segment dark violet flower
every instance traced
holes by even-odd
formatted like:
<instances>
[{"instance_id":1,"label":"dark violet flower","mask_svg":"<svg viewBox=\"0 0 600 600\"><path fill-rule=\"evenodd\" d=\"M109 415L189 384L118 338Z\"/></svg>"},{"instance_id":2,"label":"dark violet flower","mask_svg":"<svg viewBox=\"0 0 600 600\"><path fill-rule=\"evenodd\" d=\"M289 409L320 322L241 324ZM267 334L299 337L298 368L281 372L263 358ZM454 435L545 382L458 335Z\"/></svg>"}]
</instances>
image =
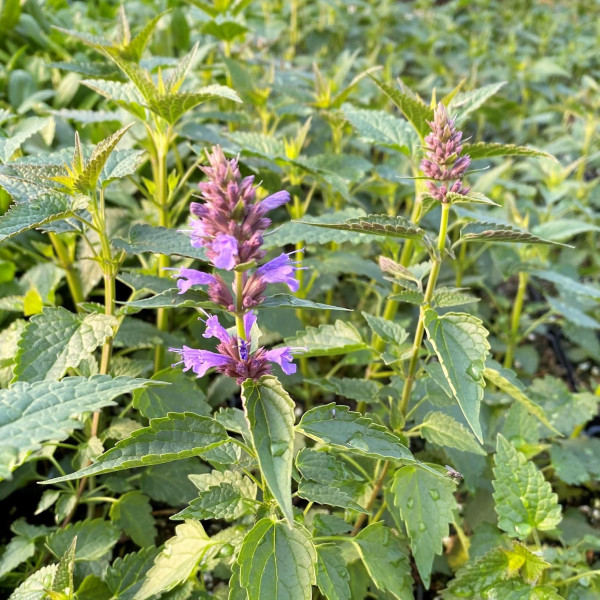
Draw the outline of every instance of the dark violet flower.
<instances>
[{"instance_id":1,"label":"dark violet flower","mask_svg":"<svg viewBox=\"0 0 600 600\"><path fill-rule=\"evenodd\" d=\"M181 349L170 348L170 351L180 354L186 371L191 369L198 377L202 377L209 369L214 368L219 372L235 379L239 385L248 378L256 380L263 376L271 373L272 363L278 364L286 374L293 374L296 370L290 348L284 347L268 351L261 347L252 352L250 334L257 317L250 311L244 315L245 340L229 334L225 328L220 325L217 315L209 317L206 322L206 330L202 337L210 338L214 337L218 339L217 352L193 349L185 346Z\"/></svg>"},{"instance_id":2,"label":"dark violet flower","mask_svg":"<svg viewBox=\"0 0 600 600\"><path fill-rule=\"evenodd\" d=\"M456 130L455 119L450 119L445 106L440 102L434 112L434 120L430 122L431 132L425 139L426 147L426 157L420 162L420 167L423 172L431 180L426 182L426 186L432 196L442 202L446 202L448 191L464 195L468 193L469 188L462 186L461 178L469 167L471 161L469 155L459 156L462 152L462 132ZM443 182L439 185L431 179Z\"/></svg>"},{"instance_id":3,"label":"dark violet flower","mask_svg":"<svg viewBox=\"0 0 600 600\"><path fill-rule=\"evenodd\" d=\"M256 200L256 186L253 185L254 176L242 178L236 159L227 160L218 145L208 154L209 166L200 168L209 179L199 184L202 203L192 202L191 212L197 219L191 223L192 246L205 247L210 261L218 268L230 270L239 264L262 259L266 253L262 248L263 234L272 221L264 215L270 211L288 202L290 198L289 193L285 191L278 192L261 201Z\"/></svg>"},{"instance_id":4,"label":"dark violet flower","mask_svg":"<svg viewBox=\"0 0 600 600\"><path fill-rule=\"evenodd\" d=\"M299 283L295 277L295 271L299 268L294 266L300 263L297 261L292 261L289 257L297 252L292 252L288 253L283 253L276 258L269 261L257 269L254 275L267 283L284 283L288 285L290 291L294 292L298 291Z\"/></svg>"},{"instance_id":5,"label":"dark violet flower","mask_svg":"<svg viewBox=\"0 0 600 600\"><path fill-rule=\"evenodd\" d=\"M211 301L231 311L235 311L235 306L233 296L225 281L218 275L214 275L189 268L182 268L177 271L176 277L178 277L177 286L181 295L195 285L208 285L208 294Z\"/></svg>"}]
</instances>

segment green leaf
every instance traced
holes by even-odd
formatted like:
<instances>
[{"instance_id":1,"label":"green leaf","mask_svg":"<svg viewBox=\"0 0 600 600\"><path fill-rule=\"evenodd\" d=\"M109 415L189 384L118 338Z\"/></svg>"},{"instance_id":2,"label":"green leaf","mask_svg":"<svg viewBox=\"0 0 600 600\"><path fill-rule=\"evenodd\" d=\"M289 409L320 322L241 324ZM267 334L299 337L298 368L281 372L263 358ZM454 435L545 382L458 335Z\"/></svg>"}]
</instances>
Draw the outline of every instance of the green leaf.
<instances>
[{"instance_id":1,"label":"green leaf","mask_svg":"<svg viewBox=\"0 0 600 600\"><path fill-rule=\"evenodd\" d=\"M555 271L548 270L544 271L535 270L530 273L534 276L550 282L556 285L567 298L571 294L576 294L596 299L600 299L600 289L588 283L584 283Z\"/></svg>"},{"instance_id":2,"label":"green leaf","mask_svg":"<svg viewBox=\"0 0 600 600\"><path fill-rule=\"evenodd\" d=\"M261 600L268 598L275 600L310 600L312 596L311 586L316 583L315 566L317 559L316 552L306 530L295 522L293 528L282 522L266 518L259 521L245 537L237 561L240 567L240 584L247 590L249 600Z\"/></svg>"},{"instance_id":3,"label":"green leaf","mask_svg":"<svg viewBox=\"0 0 600 600\"><path fill-rule=\"evenodd\" d=\"M598 459L600 455L600 439L584 436L580 438L561 441L552 444L550 451L551 463L555 470L556 476L569 485L578 485L594 481L600 478L600 465Z\"/></svg>"},{"instance_id":4,"label":"green leaf","mask_svg":"<svg viewBox=\"0 0 600 600\"><path fill-rule=\"evenodd\" d=\"M207 292L195 289L189 290L184 294L180 294L178 288L173 288L145 299L131 301L124 304L125 306L140 309L169 308L185 308L183 307L195 308L199 307L206 308L210 308L216 306L209 299Z\"/></svg>"},{"instance_id":5,"label":"green leaf","mask_svg":"<svg viewBox=\"0 0 600 600\"><path fill-rule=\"evenodd\" d=\"M353 482L361 481L362 477L347 467L346 463L335 458L331 453L323 451L318 451L308 448L304 448L296 455L296 467L305 479L312 480L319 483L325 483L332 482L336 483Z\"/></svg>"},{"instance_id":6,"label":"green leaf","mask_svg":"<svg viewBox=\"0 0 600 600\"><path fill-rule=\"evenodd\" d=\"M412 590L413 586L409 558L401 546L400 542L391 529L385 526L381 521L367 527L358 533L352 540L355 545L368 572L378 589L388 593L394 598L401 600L413 600Z\"/></svg>"},{"instance_id":7,"label":"green leaf","mask_svg":"<svg viewBox=\"0 0 600 600\"><path fill-rule=\"evenodd\" d=\"M276 378L271 376L264 376L257 382L246 380L242 386L242 397L251 432L252 440L263 477L286 518L291 524L293 520L291 493L291 478L293 458L294 423L295 418L294 413L295 404Z\"/></svg>"},{"instance_id":8,"label":"green leaf","mask_svg":"<svg viewBox=\"0 0 600 600\"><path fill-rule=\"evenodd\" d=\"M173 516L172 519L193 519L197 520L212 519L222 519L228 521L232 521L239 518L246 513L255 503L257 488L256 484L247 477L243 476L238 471L226 471L222 472L214 471L210 473L189 476L191 480L200 491L199 495L190 502L187 508Z\"/></svg>"},{"instance_id":9,"label":"green leaf","mask_svg":"<svg viewBox=\"0 0 600 600\"><path fill-rule=\"evenodd\" d=\"M131 553L116 559L110 567L109 565L106 575L105 580L114 597L120 600L132 600L144 581L146 573L153 565L155 559L159 553L158 549L152 547L141 550L137 553Z\"/></svg>"},{"instance_id":10,"label":"green leaf","mask_svg":"<svg viewBox=\"0 0 600 600\"><path fill-rule=\"evenodd\" d=\"M72 215L75 208L72 199L64 195L48 193L36 197L33 201L13 204L7 212L0 217L0 242L13 237L22 232Z\"/></svg>"},{"instance_id":11,"label":"green leaf","mask_svg":"<svg viewBox=\"0 0 600 600\"><path fill-rule=\"evenodd\" d=\"M360 402L372 403L379 400L378 394L381 386L374 381L355 378L346 378L329 377L318 379L305 379L304 383L315 385L321 389L346 398Z\"/></svg>"},{"instance_id":12,"label":"green leaf","mask_svg":"<svg viewBox=\"0 0 600 600\"><path fill-rule=\"evenodd\" d=\"M464 288L439 288L434 292L433 301L437 307L444 308L479 302L480 298L464 292Z\"/></svg>"},{"instance_id":13,"label":"green leaf","mask_svg":"<svg viewBox=\"0 0 600 600\"><path fill-rule=\"evenodd\" d=\"M121 52L124 58L135 62L139 62L154 30L160 19L168 13L168 10L162 12L149 20L139 32L121 50Z\"/></svg>"},{"instance_id":14,"label":"green leaf","mask_svg":"<svg viewBox=\"0 0 600 600\"><path fill-rule=\"evenodd\" d=\"M412 466L404 466L396 472L392 486L392 492L395 504L399 510L412 543L411 548L417 567L426 587L429 587L434 556L443 552L442 538L449 536L449 525L454 519L453 513L458 509L454 496L455 484L448 478L441 478Z\"/></svg>"},{"instance_id":15,"label":"green leaf","mask_svg":"<svg viewBox=\"0 0 600 600\"><path fill-rule=\"evenodd\" d=\"M510 537L525 539L530 535L533 529L543 531L555 529L561 519L561 508L556 494L552 492L552 487L535 465L531 462L500 434L498 434L494 471L495 477L493 483L494 491L495 509L498 515L498 526L508 533Z\"/></svg>"},{"instance_id":16,"label":"green leaf","mask_svg":"<svg viewBox=\"0 0 600 600\"><path fill-rule=\"evenodd\" d=\"M134 224L130 230L127 241L120 238L112 239L112 245L116 248L121 249L130 254L136 255L147 252L166 255L177 255L199 260L206 261L205 249L192 247L189 236L176 230L144 224Z\"/></svg>"},{"instance_id":17,"label":"green leaf","mask_svg":"<svg viewBox=\"0 0 600 600\"><path fill-rule=\"evenodd\" d=\"M459 242L464 241L506 242L517 243L526 243L556 245L563 245L556 242L541 238L531 233L509 225L487 222L471 222L461 228L461 236Z\"/></svg>"},{"instance_id":18,"label":"green leaf","mask_svg":"<svg viewBox=\"0 0 600 600\"><path fill-rule=\"evenodd\" d=\"M544 238L550 239L556 242L564 242L577 235L592 231L596 232L600 231L600 227L588 221L584 221L575 219L563 219L555 218L542 224L538 225L533 228L533 232L537 235Z\"/></svg>"},{"instance_id":19,"label":"green leaf","mask_svg":"<svg viewBox=\"0 0 600 600\"><path fill-rule=\"evenodd\" d=\"M487 453L478 443L471 432L460 423L450 416L442 412L437 411L435 412L430 412L424 417L420 430L424 438L429 442L444 447L448 447L485 456Z\"/></svg>"},{"instance_id":20,"label":"green leaf","mask_svg":"<svg viewBox=\"0 0 600 600\"><path fill-rule=\"evenodd\" d=\"M310 326L306 328L305 332L300 332L293 338L287 338L285 342L287 346L301 348L303 349L302 355L307 357L316 356L331 356L350 353L358 350L362 350L368 347L355 327L349 323L337 319L334 325L327 324L323 324L316 328Z\"/></svg>"},{"instance_id":21,"label":"green leaf","mask_svg":"<svg viewBox=\"0 0 600 600\"><path fill-rule=\"evenodd\" d=\"M148 107L154 112L159 115L171 124L179 120L184 114L200 104L211 100L224 99L238 103L242 102L238 95L229 87L215 84L201 88L195 91L180 92L156 97L148 101Z\"/></svg>"},{"instance_id":22,"label":"green leaf","mask_svg":"<svg viewBox=\"0 0 600 600\"><path fill-rule=\"evenodd\" d=\"M152 466L144 469L140 479L140 490L157 502L163 502L173 507L179 507L183 506L197 495L197 490L189 479L189 475L205 473L208 467L204 465L196 458L178 460L178 462Z\"/></svg>"},{"instance_id":23,"label":"green leaf","mask_svg":"<svg viewBox=\"0 0 600 600\"><path fill-rule=\"evenodd\" d=\"M116 318L96 313L84 315L74 314L61 307L46 307L41 314L33 316L21 336L15 358L14 381L34 382L44 380L58 380L71 368L77 368L82 360L88 358L95 349L103 344L107 338L111 337L118 322Z\"/></svg>"},{"instance_id":24,"label":"green leaf","mask_svg":"<svg viewBox=\"0 0 600 600\"><path fill-rule=\"evenodd\" d=\"M446 197L449 202L453 204L469 203L478 204L482 204L494 206L499 206L498 204L480 192L471 191L466 194L462 194L450 192L446 193Z\"/></svg>"},{"instance_id":25,"label":"green leaf","mask_svg":"<svg viewBox=\"0 0 600 600\"><path fill-rule=\"evenodd\" d=\"M379 459L401 461L416 462L411 453L401 442L399 437L359 413L350 411L348 407L331 403L326 405L313 408L305 413L297 427L300 432L314 440L354 452L361 455Z\"/></svg>"},{"instance_id":26,"label":"green leaf","mask_svg":"<svg viewBox=\"0 0 600 600\"><path fill-rule=\"evenodd\" d=\"M484 380L482 375L487 354L490 347L487 338L488 333L479 318L463 313L447 313L439 317L434 310L428 309L425 313L425 327L430 341L435 351L447 381L469 425L480 442L482 442L482 433L479 418L480 405L483 397Z\"/></svg>"},{"instance_id":27,"label":"green leaf","mask_svg":"<svg viewBox=\"0 0 600 600\"><path fill-rule=\"evenodd\" d=\"M359 495L358 486L354 485L330 483L318 483L314 481L301 480L298 485L298 496L310 502L315 502L318 504L344 508L367 514L370 512L359 505L353 498Z\"/></svg>"},{"instance_id":28,"label":"green leaf","mask_svg":"<svg viewBox=\"0 0 600 600\"><path fill-rule=\"evenodd\" d=\"M459 116L459 120L462 121L472 112L476 110L483 105L486 101L497 93L507 82L503 81L487 85L470 91L457 94L451 104L452 111L458 109Z\"/></svg>"},{"instance_id":29,"label":"green leaf","mask_svg":"<svg viewBox=\"0 0 600 600\"><path fill-rule=\"evenodd\" d=\"M415 130L422 139L431 131L427 121L433 121L433 110L421 100L387 83L380 81L369 75L374 82L392 101L400 110L408 121L411 123Z\"/></svg>"},{"instance_id":30,"label":"green leaf","mask_svg":"<svg viewBox=\"0 0 600 600\"><path fill-rule=\"evenodd\" d=\"M114 180L124 178L133 175L138 169L147 159L147 153L143 151L128 149L122 150L114 150L108 157L100 175L98 181L105 187Z\"/></svg>"},{"instance_id":31,"label":"green leaf","mask_svg":"<svg viewBox=\"0 0 600 600\"><path fill-rule=\"evenodd\" d=\"M169 591L186 580L194 571L200 561L207 552L216 545L222 545L222 542L215 542L208 536L200 523L195 521L188 521L176 527L176 535L167 541L164 548L157 556L154 561L154 565L147 571L144 582L134 596L134 600L144 600L158 594Z\"/></svg>"},{"instance_id":32,"label":"green leaf","mask_svg":"<svg viewBox=\"0 0 600 600\"><path fill-rule=\"evenodd\" d=\"M301 298L298 298L289 294L276 294L266 298L256 309L273 308L287 308L317 310L353 311L353 309L346 308L320 303Z\"/></svg>"},{"instance_id":33,"label":"green leaf","mask_svg":"<svg viewBox=\"0 0 600 600\"><path fill-rule=\"evenodd\" d=\"M544 570L551 566L547 561L528 549L525 545L514 541L513 546L510 550L506 550L509 559L508 572L510 577L520 572L526 583L533 584L537 582Z\"/></svg>"},{"instance_id":34,"label":"green leaf","mask_svg":"<svg viewBox=\"0 0 600 600\"><path fill-rule=\"evenodd\" d=\"M491 383L500 389L522 405L526 409L528 413L534 416L556 434L562 435L549 421L542 407L532 400L524 393L522 384L518 380L513 372L490 360L483 373L484 377Z\"/></svg>"},{"instance_id":35,"label":"green leaf","mask_svg":"<svg viewBox=\"0 0 600 600\"><path fill-rule=\"evenodd\" d=\"M582 310L578 308L573 304L567 303L551 297L547 297L546 299L549 305L555 313L562 315L566 319L577 326L589 329L597 330L600 329L600 322L589 316Z\"/></svg>"},{"instance_id":36,"label":"green leaf","mask_svg":"<svg viewBox=\"0 0 600 600\"><path fill-rule=\"evenodd\" d=\"M73 582L73 575L77 537L75 537L71 544L62 557L61 557L51 585L51 591L64 595L69 599L73 598L74 587Z\"/></svg>"},{"instance_id":37,"label":"green leaf","mask_svg":"<svg viewBox=\"0 0 600 600\"><path fill-rule=\"evenodd\" d=\"M152 514L152 507L148 497L138 490L135 490L122 495L115 503L111 504L110 513L110 517L113 523L123 530L137 545L143 548L153 545L157 532Z\"/></svg>"},{"instance_id":38,"label":"green leaf","mask_svg":"<svg viewBox=\"0 0 600 600\"><path fill-rule=\"evenodd\" d=\"M404 343L408 337L408 332L401 326L399 324L381 317L371 315L363 311L362 314L372 331L381 338L386 341L398 345L400 345Z\"/></svg>"},{"instance_id":39,"label":"green leaf","mask_svg":"<svg viewBox=\"0 0 600 600\"><path fill-rule=\"evenodd\" d=\"M113 399L148 384L148 380L125 377L112 378L105 375L98 375L88 379L81 377L70 377L59 381L48 381L32 383L17 382L8 389L0 390L0 438L6 440L0 458L0 478L8 477L11 471L23 462L29 453L39 449L45 440L64 440L72 430L81 428L84 423L74 417L83 413L99 410L105 406L114 405Z\"/></svg>"},{"instance_id":40,"label":"green leaf","mask_svg":"<svg viewBox=\"0 0 600 600\"><path fill-rule=\"evenodd\" d=\"M312 226L318 224L336 223L342 220L361 217L365 215L364 210L352 207L318 216L305 215L301 222L287 222L266 236L264 246L266 248L280 248L288 244L304 243L309 244L324 244L332 242L339 244L346 243L356 244L367 243L373 240L366 235L350 231L332 230Z\"/></svg>"},{"instance_id":41,"label":"green leaf","mask_svg":"<svg viewBox=\"0 0 600 600\"><path fill-rule=\"evenodd\" d=\"M222 19L216 19L206 22L202 27L202 32L208 35L211 35L222 41L230 42L237 37L242 35L248 31L248 28L236 20Z\"/></svg>"},{"instance_id":42,"label":"green leaf","mask_svg":"<svg viewBox=\"0 0 600 600\"><path fill-rule=\"evenodd\" d=\"M513 156L536 157L547 158L557 160L552 155L546 152L533 148L511 144L492 143L484 142L479 142L475 143L467 143L463 144L463 154L469 155L472 160L476 160L486 158Z\"/></svg>"},{"instance_id":43,"label":"green leaf","mask_svg":"<svg viewBox=\"0 0 600 600\"><path fill-rule=\"evenodd\" d=\"M121 534L120 529L108 521L101 519L93 519L79 522L58 530L49 535L46 541L47 546L56 556L60 557L66 553L75 538L77 539L75 558L76 562L97 560L108 554L119 539Z\"/></svg>"},{"instance_id":44,"label":"green leaf","mask_svg":"<svg viewBox=\"0 0 600 600\"><path fill-rule=\"evenodd\" d=\"M563 381L547 374L544 378L534 380L528 391L534 401L541 405L551 424L553 430L557 430L565 436L572 435L576 427L583 425L597 414L598 408L598 397L588 392L576 393L571 393Z\"/></svg>"},{"instance_id":45,"label":"green leaf","mask_svg":"<svg viewBox=\"0 0 600 600\"><path fill-rule=\"evenodd\" d=\"M475 561L469 562L457 572L455 578L450 581L446 590L442 591L442 599L447 600L461 600L465 598L476 600L493 597L488 592L498 584L506 579L509 561L507 554L500 547L490 551Z\"/></svg>"},{"instance_id":46,"label":"green leaf","mask_svg":"<svg viewBox=\"0 0 600 600\"><path fill-rule=\"evenodd\" d=\"M34 555L36 547L34 540L21 536L15 536L9 541L0 557L0 579L2 579L6 574L15 569Z\"/></svg>"},{"instance_id":47,"label":"green leaf","mask_svg":"<svg viewBox=\"0 0 600 600\"><path fill-rule=\"evenodd\" d=\"M22 120L14 132L8 137L4 138L0 138L0 162L5 163L9 161L11 157L21 146L24 142L47 126L51 122L49 118L35 117L31 117Z\"/></svg>"},{"instance_id":48,"label":"green leaf","mask_svg":"<svg viewBox=\"0 0 600 600\"><path fill-rule=\"evenodd\" d=\"M318 560L316 570L316 582L322 594L329 600L350 600L351 594L349 585L350 577L346 566L346 562L339 547L332 545L321 545L316 548Z\"/></svg>"},{"instance_id":49,"label":"green leaf","mask_svg":"<svg viewBox=\"0 0 600 600\"><path fill-rule=\"evenodd\" d=\"M48 597L46 590L50 589L58 566L59 565L56 564L43 567L31 575L20 585L14 590L10 597L10 600L46 600Z\"/></svg>"},{"instance_id":50,"label":"green leaf","mask_svg":"<svg viewBox=\"0 0 600 600\"><path fill-rule=\"evenodd\" d=\"M423 237L424 231L418 226L401 216L394 216L369 214L363 217L349 219L343 222L323 223L305 221L297 221L298 223L315 227L338 230L396 238L409 239L419 239Z\"/></svg>"},{"instance_id":51,"label":"green leaf","mask_svg":"<svg viewBox=\"0 0 600 600\"><path fill-rule=\"evenodd\" d=\"M411 148L415 146L415 136L407 122L384 111L358 109L349 104L344 104L341 111L358 133L366 142L394 149L408 155Z\"/></svg>"},{"instance_id":52,"label":"green leaf","mask_svg":"<svg viewBox=\"0 0 600 600\"><path fill-rule=\"evenodd\" d=\"M171 384L150 387L136 391L133 396L133 407L141 412L143 416L149 419L164 417L170 412L192 412L202 416L210 416L212 411L206 400L204 392L198 387L193 379L183 372L169 367L158 372L150 379Z\"/></svg>"},{"instance_id":53,"label":"green leaf","mask_svg":"<svg viewBox=\"0 0 600 600\"><path fill-rule=\"evenodd\" d=\"M98 457L95 463L74 473L47 481L43 483L56 483L93 475L148 465L154 465L199 455L206 451L222 444L229 439L225 429L216 420L191 413L170 413L165 417L151 420L149 426L137 430L129 437L119 442L112 448Z\"/></svg>"}]
</instances>

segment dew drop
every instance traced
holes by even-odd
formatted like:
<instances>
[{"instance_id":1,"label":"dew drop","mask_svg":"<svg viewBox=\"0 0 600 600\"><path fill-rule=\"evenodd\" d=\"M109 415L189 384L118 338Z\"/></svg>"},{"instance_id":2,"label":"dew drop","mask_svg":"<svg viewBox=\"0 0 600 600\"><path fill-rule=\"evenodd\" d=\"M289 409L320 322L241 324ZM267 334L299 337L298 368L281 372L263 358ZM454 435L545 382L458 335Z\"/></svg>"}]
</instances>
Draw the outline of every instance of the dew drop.
<instances>
[{"instance_id":1,"label":"dew drop","mask_svg":"<svg viewBox=\"0 0 600 600\"><path fill-rule=\"evenodd\" d=\"M418 527L419 531L424 532L426 529L427 528L425 523L422 521L420 521Z\"/></svg>"},{"instance_id":2,"label":"dew drop","mask_svg":"<svg viewBox=\"0 0 600 600\"><path fill-rule=\"evenodd\" d=\"M406 503L408 508L411 509L414 505L414 499L411 497L407 499L407 503Z\"/></svg>"},{"instance_id":3,"label":"dew drop","mask_svg":"<svg viewBox=\"0 0 600 600\"><path fill-rule=\"evenodd\" d=\"M273 441L270 445L271 454L274 456L282 456L288 449L288 443L284 441Z\"/></svg>"},{"instance_id":4,"label":"dew drop","mask_svg":"<svg viewBox=\"0 0 600 600\"><path fill-rule=\"evenodd\" d=\"M525 497L520 497L522 504L525 508L527 508L531 505L530 504L529 500Z\"/></svg>"},{"instance_id":5,"label":"dew drop","mask_svg":"<svg viewBox=\"0 0 600 600\"><path fill-rule=\"evenodd\" d=\"M439 492L435 489L430 489L429 492L430 495L433 500L436 501L438 500L440 496Z\"/></svg>"},{"instance_id":6,"label":"dew drop","mask_svg":"<svg viewBox=\"0 0 600 600\"><path fill-rule=\"evenodd\" d=\"M521 523L516 525L515 526L515 530L519 535L523 536L527 536L529 535L531 531L531 527L529 524L525 523Z\"/></svg>"},{"instance_id":7,"label":"dew drop","mask_svg":"<svg viewBox=\"0 0 600 600\"><path fill-rule=\"evenodd\" d=\"M483 373L485 368L485 364L480 360L475 360L468 366L466 370L466 374L472 379L477 382L481 380L483 376Z\"/></svg>"},{"instance_id":8,"label":"dew drop","mask_svg":"<svg viewBox=\"0 0 600 600\"><path fill-rule=\"evenodd\" d=\"M346 443L352 447L364 450L368 450L368 446L364 440L363 434L359 432L355 432L351 437L347 439Z\"/></svg>"}]
</instances>

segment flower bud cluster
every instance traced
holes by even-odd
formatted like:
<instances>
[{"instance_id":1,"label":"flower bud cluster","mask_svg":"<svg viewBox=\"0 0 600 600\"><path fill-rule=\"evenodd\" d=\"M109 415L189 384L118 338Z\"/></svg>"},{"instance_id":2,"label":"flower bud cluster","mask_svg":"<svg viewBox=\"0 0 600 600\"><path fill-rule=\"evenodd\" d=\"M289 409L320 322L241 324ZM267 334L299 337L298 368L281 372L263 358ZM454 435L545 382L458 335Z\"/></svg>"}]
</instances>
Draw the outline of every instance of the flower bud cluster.
<instances>
[{"instance_id":1,"label":"flower bud cluster","mask_svg":"<svg viewBox=\"0 0 600 600\"><path fill-rule=\"evenodd\" d=\"M426 182L427 189L434 198L442 202L447 202L447 193L449 192L465 195L469 192L469 187L463 187L461 179L472 161L468 155L461 156L463 148L461 143L462 133L455 128L455 119L450 119L445 106L440 102L434 111L434 120L428 123L432 132L425 138L426 148L426 154L420 163L420 167L424 174L431 179Z\"/></svg>"},{"instance_id":2,"label":"flower bud cluster","mask_svg":"<svg viewBox=\"0 0 600 600\"><path fill-rule=\"evenodd\" d=\"M235 293L218 273L209 273L189 268L180 268L176 274L181 295L196 285L207 285L210 300L243 321L243 335L238 327L238 335L231 335L220 324L216 316L208 317L204 337L219 339L216 352L185 347L171 350L181 355L185 370L191 370L201 378L211 367L241 383L248 378L257 379L271 372L272 363L279 364L286 374L293 374L297 368L292 362L292 350L286 347L270 350L262 348L252 349L251 334L257 316L251 310L265 300L264 293L269 283L285 283L293 293L298 290L298 282L295 277L298 263L290 258L294 253L285 253L251 271L249 266L264 258L266 253L262 246L264 233L272 221L266 216L269 211L288 202L290 198L288 191L280 191L261 201L256 201L256 188L253 184L254 178L241 176L236 159L227 160L220 147L214 147L208 156L209 166L201 168L208 180L199 184L203 203L192 202L191 214L197 218L191 221L190 237L192 246L205 248L208 259L215 268L230 271L237 267Z\"/></svg>"}]
</instances>

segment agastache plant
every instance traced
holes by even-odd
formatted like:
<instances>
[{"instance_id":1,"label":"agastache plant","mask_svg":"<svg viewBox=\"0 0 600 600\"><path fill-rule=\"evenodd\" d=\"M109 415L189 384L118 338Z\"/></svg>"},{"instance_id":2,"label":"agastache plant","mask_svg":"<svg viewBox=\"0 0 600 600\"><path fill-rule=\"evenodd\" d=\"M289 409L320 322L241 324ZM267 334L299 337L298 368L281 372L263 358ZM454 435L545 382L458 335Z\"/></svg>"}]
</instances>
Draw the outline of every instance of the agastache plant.
<instances>
[{"instance_id":1,"label":"agastache plant","mask_svg":"<svg viewBox=\"0 0 600 600\"><path fill-rule=\"evenodd\" d=\"M440 102L434 112L434 120L428 123L431 128L431 133L425 137L426 149L426 157L421 160L420 167L424 174L430 178L425 184L432 197L444 203L448 202L447 196L448 192L466 195L469 191L469 187L463 187L461 179L472 161L468 155L461 156L462 150L462 131L457 130L455 124L455 118L450 118L444 104Z\"/></svg>"},{"instance_id":2,"label":"agastache plant","mask_svg":"<svg viewBox=\"0 0 600 600\"><path fill-rule=\"evenodd\" d=\"M296 368L292 361L292 351L288 347L266 350L261 347L254 349L251 338L251 330L257 318L252 309L264 300L263 293L269 283L286 283L291 291L297 291L298 283L294 275L297 263L290 258L293 253L284 253L250 272L267 253L262 247L264 231L272 224L266 213L290 201L289 192L280 191L261 201L257 201L253 176L241 177L237 159L227 160L221 148L216 146L208 156L209 166L201 168L208 179L198 185L203 203L193 202L191 206L192 219L190 234L192 246L205 248L207 256L214 267L228 271L234 270L234 289L230 289L220 274L211 274L188 268L182 268L177 272L179 293L184 293L195 285L207 285L210 299L235 317L237 332L233 336L220 324L217 316L207 317L204 338L218 338L217 352L186 347L170 350L181 355L185 370L191 370L200 378L211 368L234 379L239 384L249 378L256 381L271 372L272 363L278 364L286 374L295 374Z\"/></svg>"}]
</instances>

